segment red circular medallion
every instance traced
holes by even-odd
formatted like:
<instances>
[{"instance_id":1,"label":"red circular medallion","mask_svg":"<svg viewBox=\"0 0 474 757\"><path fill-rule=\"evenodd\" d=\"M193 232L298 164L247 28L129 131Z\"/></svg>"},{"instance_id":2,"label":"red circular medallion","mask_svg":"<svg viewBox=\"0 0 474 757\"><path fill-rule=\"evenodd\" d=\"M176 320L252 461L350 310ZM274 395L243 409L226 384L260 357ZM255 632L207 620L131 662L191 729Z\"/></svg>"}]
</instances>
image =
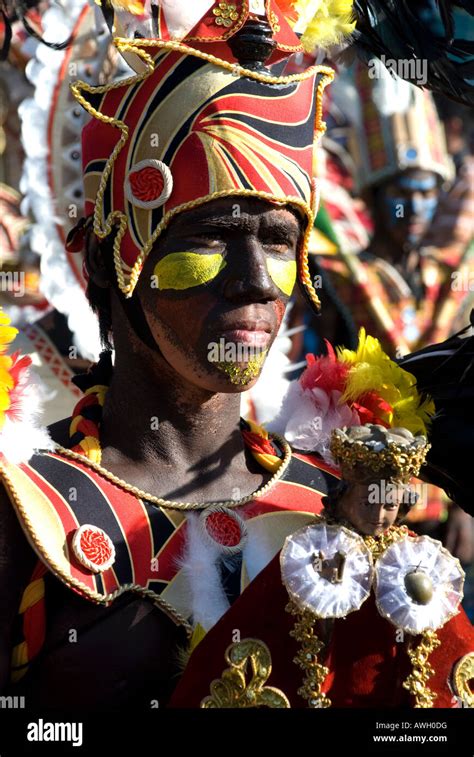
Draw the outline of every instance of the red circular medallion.
<instances>
[{"instance_id":1,"label":"red circular medallion","mask_svg":"<svg viewBox=\"0 0 474 757\"><path fill-rule=\"evenodd\" d=\"M164 178L162 172L153 166L147 166L139 170L129 174L129 180L133 196L137 199L145 202L149 202L158 199L162 194L164 186Z\"/></svg>"},{"instance_id":2,"label":"red circular medallion","mask_svg":"<svg viewBox=\"0 0 474 757\"><path fill-rule=\"evenodd\" d=\"M125 195L131 204L139 208L150 210L157 208L165 204L171 195L173 188L173 178L169 167L161 161L151 158L139 162L133 165L126 176L125 181Z\"/></svg>"},{"instance_id":3,"label":"red circular medallion","mask_svg":"<svg viewBox=\"0 0 474 757\"><path fill-rule=\"evenodd\" d=\"M211 539L213 543L219 545L224 552L237 552L241 550L246 537L246 528L243 519L233 511L222 506L217 506L208 508L201 514L201 518L206 535Z\"/></svg>"},{"instance_id":4,"label":"red circular medallion","mask_svg":"<svg viewBox=\"0 0 474 757\"><path fill-rule=\"evenodd\" d=\"M108 569L115 562L115 549L112 541L108 535L100 528L89 524L85 524L77 530L73 537L72 544L74 553L80 563L85 567L94 572L102 572Z\"/></svg>"}]
</instances>

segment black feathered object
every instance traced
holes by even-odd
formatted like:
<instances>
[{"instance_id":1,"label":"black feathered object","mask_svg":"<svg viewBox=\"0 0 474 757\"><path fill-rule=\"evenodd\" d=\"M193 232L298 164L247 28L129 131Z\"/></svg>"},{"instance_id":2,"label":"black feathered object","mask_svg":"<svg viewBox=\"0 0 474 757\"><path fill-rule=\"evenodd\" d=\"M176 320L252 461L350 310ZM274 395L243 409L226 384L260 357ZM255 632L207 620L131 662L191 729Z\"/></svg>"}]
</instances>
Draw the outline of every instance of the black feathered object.
<instances>
[{"instance_id":1,"label":"black feathered object","mask_svg":"<svg viewBox=\"0 0 474 757\"><path fill-rule=\"evenodd\" d=\"M0 50L0 61L6 60L10 47L12 35L12 25L15 21L20 20L28 34L52 49L57 50L64 50L71 44L72 36L60 42L55 42L45 41L41 36L31 25L28 20L27 15L29 11L39 5L41 0L0 0L0 11L4 24L5 28L3 44Z\"/></svg>"},{"instance_id":2,"label":"black feathered object","mask_svg":"<svg viewBox=\"0 0 474 757\"><path fill-rule=\"evenodd\" d=\"M430 395L435 402L436 412L429 433L429 440L432 446L421 474L424 480L442 488L448 496L467 512L474 516L474 335L469 336L467 328L443 342L412 353L398 361L399 365L416 377L419 391ZM471 323L474 328L474 309L471 313Z\"/></svg>"},{"instance_id":3,"label":"black feathered object","mask_svg":"<svg viewBox=\"0 0 474 757\"><path fill-rule=\"evenodd\" d=\"M424 86L466 105L474 105L474 0L354 0L354 9L357 19L354 41L356 48L363 53L364 58L376 57L387 60L403 61L403 68L397 63L395 73L415 84ZM423 61L427 78L426 83L415 78L415 69L411 76L409 61ZM388 70L393 70L393 66L387 66Z\"/></svg>"}]
</instances>

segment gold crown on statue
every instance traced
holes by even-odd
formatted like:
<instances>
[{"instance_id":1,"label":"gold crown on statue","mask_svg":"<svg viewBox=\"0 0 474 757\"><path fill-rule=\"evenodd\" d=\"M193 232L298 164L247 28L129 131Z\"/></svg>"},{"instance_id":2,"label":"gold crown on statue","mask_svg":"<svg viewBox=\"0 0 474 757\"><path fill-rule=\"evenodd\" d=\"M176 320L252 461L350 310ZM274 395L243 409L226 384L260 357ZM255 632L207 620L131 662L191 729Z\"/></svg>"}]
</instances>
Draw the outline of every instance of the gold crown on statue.
<instances>
[{"instance_id":1,"label":"gold crown on statue","mask_svg":"<svg viewBox=\"0 0 474 757\"><path fill-rule=\"evenodd\" d=\"M341 479L354 482L366 482L377 478L407 483L411 477L418 475L431 446L425 436L414 436L408 429L398 428L387 429L380 425L366 424L366 425L334 430L331 436L330 451L341 472Z\"/></svg>"}]
</instances>

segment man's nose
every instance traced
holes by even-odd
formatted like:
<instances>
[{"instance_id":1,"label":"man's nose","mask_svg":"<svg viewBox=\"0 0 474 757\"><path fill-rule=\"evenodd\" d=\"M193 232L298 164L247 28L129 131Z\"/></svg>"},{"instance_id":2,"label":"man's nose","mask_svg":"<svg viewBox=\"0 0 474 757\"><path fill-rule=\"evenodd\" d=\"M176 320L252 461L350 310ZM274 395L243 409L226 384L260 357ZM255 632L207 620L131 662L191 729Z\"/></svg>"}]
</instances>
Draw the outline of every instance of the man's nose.
<instances>
[{"instance_id":1,"label":"man's nose","mask_svg":"<svg viewBox=\"0 0 474 757\"><path fill-rule=\"evenodd\" d=\"M411 211L413 215L418 215L423 212L425 203L425 195L421 192L417 191L412 194L410 198L410 203Z\"/></svg>"},{"instance_id":2,"label":"man's nose","mask_svg":"<svg viewBox=\"0 0 474 757\"><path fill-rule=\"evenodd\" d=\"M227 258L228 262L227 273L224 278L223 293L226 299L233 302L260 302L273 301L282 296L278 288L270 276L267 267L267 257L261 244L255 238L249 239L245 237L236 241L230 254Z\"/></svg>"}]
</instances>

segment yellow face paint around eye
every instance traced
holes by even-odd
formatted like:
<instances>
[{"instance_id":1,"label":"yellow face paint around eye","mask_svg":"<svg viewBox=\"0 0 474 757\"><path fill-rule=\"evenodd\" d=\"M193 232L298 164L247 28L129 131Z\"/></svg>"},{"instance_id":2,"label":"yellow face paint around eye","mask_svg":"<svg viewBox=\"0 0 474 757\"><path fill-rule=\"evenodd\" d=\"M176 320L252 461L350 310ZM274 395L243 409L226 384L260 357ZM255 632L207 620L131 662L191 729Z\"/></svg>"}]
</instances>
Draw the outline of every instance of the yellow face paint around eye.
<instances>
[{"instance_id":1,"label":"yellow face paint around eye","mask_svg":"<svg viewBox=\"0 0 474 757\"><path fill-rule=\"evenodd\" d=\"M296 261L292 260L281 260L269 257L267 260L267 269L270 276L274 282L282 292L288 296L291 295L296 279L297 270Z\"/></svg>"},{"instance_id":2,"label":"yellow face paint around eye","mask_svg":"<svg viewBox=\"0 0 474 757\"><path fill-rule=\"evenodd\" d=\"M156 279L156 287L160 290L172 289L177 290L183 290L204 284L216 277L226 264L221 254L205 254L189 252L177 252L168 254L155 265L154 272Z\"/></svg>"}]
</instances>

